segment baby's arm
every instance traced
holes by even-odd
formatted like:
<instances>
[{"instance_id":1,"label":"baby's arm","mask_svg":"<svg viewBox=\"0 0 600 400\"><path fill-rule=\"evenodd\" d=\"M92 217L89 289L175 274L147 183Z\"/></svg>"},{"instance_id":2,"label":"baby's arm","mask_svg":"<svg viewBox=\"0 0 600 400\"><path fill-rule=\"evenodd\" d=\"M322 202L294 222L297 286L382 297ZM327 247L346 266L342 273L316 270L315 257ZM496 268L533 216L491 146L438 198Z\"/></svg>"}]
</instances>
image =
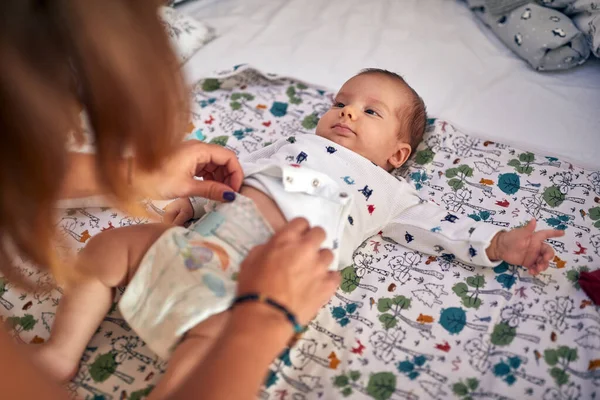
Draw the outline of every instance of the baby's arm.
<instances>
[{"instance_id":1,"label":"baby's arm","mask_svg":"<svg viewBox=\"0 0 600 400\"><path fill-rule=\"evenodd\" d=\"M197 219L201 217L206 213L204 207L208 202L210 200L200 197L193 197L189 198L179 198L168 204L165 208L165 213L163 216L163 222L175 225L182 226L188 221L192 219Z\"/></svg>"},{"instance_id":2,"label":"baby's arm","mask_svg":"<svg viewBox=\"0 0 600 400\"><path fill-rule=\"evenodd\" d=\"M554 253L551 247L543 241L553 237L563 236L564 232L553 230L544 230L535 232L535 221L530 222L526 227L506 231L493 225L475 221L468 217L458 215L432 203L419 199L416 192L412 191L402 196L403 206L398 214L383 230L384 235L406 246L425 253L434 254L449 261L456 259L468 264L493 267L501 260L512 264L525 266L531 273L536 274L546 269Z\"/></svg>"}]
</instances>

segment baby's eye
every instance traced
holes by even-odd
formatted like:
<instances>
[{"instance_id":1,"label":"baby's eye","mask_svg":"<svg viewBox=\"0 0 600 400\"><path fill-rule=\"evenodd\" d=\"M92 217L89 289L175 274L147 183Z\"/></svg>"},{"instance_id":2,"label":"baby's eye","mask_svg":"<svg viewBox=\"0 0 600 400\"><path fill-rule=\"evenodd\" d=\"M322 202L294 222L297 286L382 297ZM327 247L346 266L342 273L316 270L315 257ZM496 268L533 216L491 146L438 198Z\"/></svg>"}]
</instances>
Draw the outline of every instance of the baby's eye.
<instances>
[{"instance_id":1,"label":"baby's eye","mask_svg":"<svg viewBox=\"0 0 600 400\"><path fill-rule=\"evenodd\" d=\"M370 115L379 116L379 114L375 111L371 109L366 109L365 112L366 113Z\"/></svg>"},{"instance_id":2,"label":"baby's eye","mask_svg":"<svg viewBox=\"0 0 600 400\"><path fill-rule=\"evenodd\" d=\"M342 108L346 106L343 103L339 102L335 102L333 106L335 108Z\"/></svg>"}]
</instances>

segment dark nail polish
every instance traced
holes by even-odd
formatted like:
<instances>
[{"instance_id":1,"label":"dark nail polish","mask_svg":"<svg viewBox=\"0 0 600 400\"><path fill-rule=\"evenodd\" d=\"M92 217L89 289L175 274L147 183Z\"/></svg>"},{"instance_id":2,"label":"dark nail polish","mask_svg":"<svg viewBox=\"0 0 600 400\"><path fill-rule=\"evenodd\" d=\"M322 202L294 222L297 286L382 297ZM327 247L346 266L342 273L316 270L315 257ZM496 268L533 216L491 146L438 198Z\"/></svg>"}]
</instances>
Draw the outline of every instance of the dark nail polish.
<instances>
[{"instance_id":1,"label":"dark nail polish","mask_svg":"<svg viewBox=\"0 0 600 400\"><path fill-rule=\"evenodd\" d=\"M236 196L237 195L233 192L230 192L228 191L223 193L223 199L230 202L235 200Z\"/></svg>"}]
</instances>

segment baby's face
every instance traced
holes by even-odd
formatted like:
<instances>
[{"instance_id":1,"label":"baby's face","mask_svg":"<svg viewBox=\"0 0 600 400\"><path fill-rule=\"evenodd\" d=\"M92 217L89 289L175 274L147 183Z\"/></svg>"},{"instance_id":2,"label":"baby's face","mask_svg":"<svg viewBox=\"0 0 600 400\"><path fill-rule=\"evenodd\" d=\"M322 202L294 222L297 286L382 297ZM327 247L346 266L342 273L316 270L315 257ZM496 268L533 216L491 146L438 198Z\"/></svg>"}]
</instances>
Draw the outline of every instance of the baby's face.
<instances>
[{"instance_id":1,"label":"baby's face","mask_svg":"<svg viewBox=\"0 0 600 400\"><path fill-rule=\"evenodd\" d=\"M316 134L351 150L361 155L387 170L398 167L407 157L401 160L396 157L400 148L406 149L409 144L398 138L401 130L401 114L409 106L410 98L406 89L400 82L381 74L364 74L352 78L343 85L336 96L332 108L324 114L317 125Z\"/></svg>"}]
</instances>

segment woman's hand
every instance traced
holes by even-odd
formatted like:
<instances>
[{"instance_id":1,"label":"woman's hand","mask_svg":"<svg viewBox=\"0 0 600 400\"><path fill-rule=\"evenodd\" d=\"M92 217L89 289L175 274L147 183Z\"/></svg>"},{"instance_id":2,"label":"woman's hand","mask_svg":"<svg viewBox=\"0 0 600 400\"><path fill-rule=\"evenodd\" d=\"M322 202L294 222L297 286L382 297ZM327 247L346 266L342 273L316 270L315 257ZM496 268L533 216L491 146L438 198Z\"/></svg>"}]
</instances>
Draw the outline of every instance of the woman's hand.
<instances>
[{"instance_id":1,"label":"woman's hand","mask_svg":"<svg viewBox=\"0 0 600 400\"><path fill-rule=\"evenodd\" d=\"M154 199L169 199L196 196L218 201L232 201L235 197L234 192L239 191L243 180L243 172L240 164L235 154L231 151L219 146L196 141L188 141L183 143L171 157L165 161L160 169L150 174L144 174L133 171L132 181L134 185L138 185L145 191L147 196ZM203 180L194 179L200 176Z\"/></svg>"},{"instance_id":2,"label":"woman's hand","mask_svg":"<svg viewBox=\"0 0 600 400\"><path fill-rule=\"evenodd\" d=\"M193 218L194 214L193 208L189 198L180 198L168 204L165 208L165 213L162 217L162 222L179 226L183 226L188 221Z\"/></svg>"},{"instance_id":3,"label":"woman's hand","mask_svg":"<svg viewBox=\"0 0 600 400\"><path fill-rule=\"evenodd\" d=\"M340 276L338 272L332 272L327 270L333 259L332 251L326 249L320 250L321 245L325 238L325 232L320 228L310 228L308 223L305 219L300 218L293 220L284 228L272 237L270 241L263 245L255 247L248 255L242 264L238 280L238 296L250 293L259 293L271 298L285 306L296 315L299 323L304 325L310 321L335 292L340 282Z\"/></svg>"}]
</instances>

